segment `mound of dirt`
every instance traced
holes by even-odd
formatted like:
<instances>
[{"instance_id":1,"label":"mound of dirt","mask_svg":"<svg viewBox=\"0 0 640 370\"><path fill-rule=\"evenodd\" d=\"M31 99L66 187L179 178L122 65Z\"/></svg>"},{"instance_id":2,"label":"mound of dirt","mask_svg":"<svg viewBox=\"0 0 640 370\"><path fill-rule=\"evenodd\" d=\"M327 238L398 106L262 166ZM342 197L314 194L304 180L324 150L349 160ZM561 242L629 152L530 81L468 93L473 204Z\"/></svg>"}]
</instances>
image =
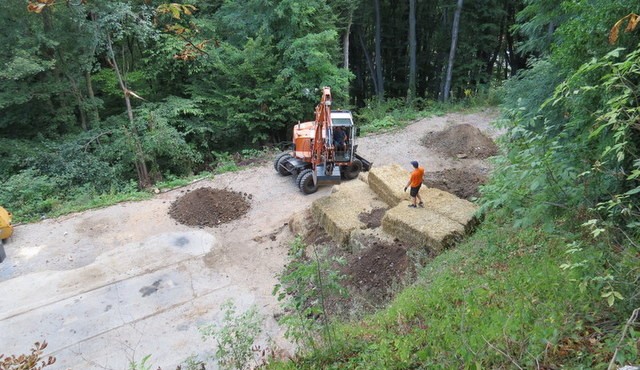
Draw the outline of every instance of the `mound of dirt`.
<instances>
[{"instance_id":1,"label":"mound of dirt","mask_svg":"<svg viewBox=\"0 0 640 370\"><path fill-rule=\"evenodd\" d=\"M351 255L347 257L347 264L341 268L341 273L347 277L343 283L350 290L354 291L363 296L370 302L374 304L378 304L385 303L393 297L394 293L392 289L394 284L399 282L406 275L411 264L405 247L400 241L390 245L374 241L371 247L356 254Z\"/></svg>"},{"instance_id":2,"label":"mound of dirt","mask_svg":"<svg viewBox=\"0 0 640 370\"><path fill-rule=\"evenodd\" d=\"M478 168L458 169L453 168L442 171L425 173L424 179L424 183L427 187L434 188L454 194L460 198L469 200L480 196L479 190L479 186L483 184L487 181L487 177Z\"/></svg>"},{"instance_id":3,"label":"mound of dirt","mask_svg":"<svg viewBox=\"0 0 640 370\"><path fill-rule=\"evenodd\" d=\"M436 132L429 132L422 140L422 144L427 147L435 149L439 152L451 157L485 159L498 153L498 148L491 138L485 135L477 128L469 124L460 124L448 128L442 131Z\"/></svg>"},{"instance_id":4,"label":"mound of dirt","mask_svg":"<svg viewBox=\"0 0 640 370\"><path fill-rule=\"evenodd\" d=\"M365 224L368 229L376 228L381 226L382 222L382 217L383 219L386 209L382 208L377 208L372 210L372 211L368 213L364 212L359 214L358 219Z\"/></svg>"},{"instance_id":5,"label":"mound of dirt","mask_svg":"<svg viewBox=\"0 0 640 370\"><path fill-rule=\"evenodd\" d=\"M250 208L249 200L253 197L246 193L233 192L228 190L203 187L189 192L174 201L169 208L169 214L172 218L181 223L189 226L212 227L238 219L247 213Z\"/></svg>"}]
</instances>

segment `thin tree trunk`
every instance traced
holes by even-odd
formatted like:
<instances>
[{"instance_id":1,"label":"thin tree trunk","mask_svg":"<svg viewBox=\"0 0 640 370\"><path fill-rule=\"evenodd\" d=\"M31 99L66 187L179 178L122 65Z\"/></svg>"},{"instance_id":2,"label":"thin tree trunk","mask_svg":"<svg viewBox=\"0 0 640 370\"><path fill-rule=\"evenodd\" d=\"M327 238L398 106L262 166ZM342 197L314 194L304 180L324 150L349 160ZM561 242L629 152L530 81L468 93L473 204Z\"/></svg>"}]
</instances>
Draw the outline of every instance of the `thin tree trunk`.
<instances>
[{"instance_id":1,"label":"thin tree trunk","mask_svg":"<svg viewBox=\"0 0 640 370\"><path fill-rule=\"evenodd\" d=\"M443 101L447 102L450 94L452 74L456 51L459 28L460 16L463 4L463 0L458 0L455 13L454 18L452 29L452 38L448 64L444 90L443 95Z\"/></svg>"},{"instance_id":2,"label":"thin tree trunk","mask_svg":"<svg viewBox=\"0 0 640 370\"><path fill-rule=\"evenodd\" d=\"M488 76L490 82L492 78L493 72L494 67L503 45L503 39L504 31L506 20L506 16L501 18L500 24L499 33L497 42L496 47L488 62L485 70Z\"/></svg>"},{"instance_id":3,"label":"thin tree trunk","mask_svg":"<svg viewBox=\"0 0 640 370\"><path fill-rule=\"evenodd\" d=\"M375 69L371 60L369 53L367 52L366 45L363 38L361 33L357 31L359 38L360 42L363 52L364 55L372 77L372 81L374 86L374 90L377 94L378 91L377 80L375 73Z\"/></svg>"},{"instance_id":4,"label":"thin tree trunk","mask_svg":"<svg viewBox=\"0 0 640 370\"><path fill-rule=\"evenodd\" d=\"M96 103L94 91L93 89L91 73L88 71L86 71L85 74L86 85L88 93L89 98L91 103L91 110L93 118L92 117L93 123L97 124L100 120L100 118L98 108Z\"/></svg>"},{"instance_id":5,"label":"thin tree trunk","mask_svg":"<svg viewBox=\"0 0 640 370\"><path fill-rule=\"evenodd\" d=\"M376 26L375 33L375 72L376 70L375 78L377 81L377 89L376 93L377 97L380 102L384 100L384 86L382 64L381 37L381 23L380 4L380 0L374 0L375 16L375 22Z\"/></svg>"},{"instance_id":6,"label":"thin tree trunk","mask_svg":"<svg viewBox=\"0 0 640 370\"><path fill-rule=\"evenodd\" d=\"M125 126L125 134L130 138L136 159L135 164L140 186L141 188L145 188L151 185L151 181L146 164L142 147L136 130L135 125L132 107L130 99L130 92L125 83L117 62L113 49L110 35L107 34L107 45L109 53L109 57L110 61L118 79L119 84L124 94L125 103L130 125L132 129L131 131Z\"/></svg>"},{"instance_id":7,"label":"thin tree trunk","mask_svg":"<svg viewBox=\"0 0 640 370\"><path fill-rule=\"evenodd\" d=\"M409 46L409 75L408 98L409 103L413 102L416 96L416 73L417 69L416 54L417 47L416 32L416 0L409 0L409 38L408 42Z\"/></svg>"},{"instance_id":8,"label":"thin tree trunk","mask_svg":"<svg viewBox=\"0 0 640 370\"><path fill-rule=\"evenodd\" d=\"M344 36L343 37L343 68L347 71L349 71L349 59L350 39L351 29L353 17L353 12L350 12L348 21ZM347 81L345 87L344 87L346 92L349 92L350 81Z\"/></svg>"},{"instance_id":9,"label":"thin tree trunk","mask_svg":"<svg viewBox=\"0 0 640 370\"><path fill-rule=\"evenodd\" d=\"M352 24L353 14L352 11L349 15L349 18L344 36L343 37L343 68L347 70L349 70L349 56L350 38L351 28Z\"/></svg>"}]
</instances>

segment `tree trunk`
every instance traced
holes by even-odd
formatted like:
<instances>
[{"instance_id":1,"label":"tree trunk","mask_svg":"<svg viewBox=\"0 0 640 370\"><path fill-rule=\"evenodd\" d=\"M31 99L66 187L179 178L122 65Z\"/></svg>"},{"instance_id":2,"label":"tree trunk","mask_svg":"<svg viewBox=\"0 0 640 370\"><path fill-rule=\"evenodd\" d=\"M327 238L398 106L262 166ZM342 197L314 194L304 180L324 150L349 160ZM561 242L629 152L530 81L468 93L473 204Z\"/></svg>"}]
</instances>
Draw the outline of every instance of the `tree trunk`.
<instances>
[{"instance_id":1,"label":"tree trunk","mask_svg":"<svg viewBox=\"0 0 640 370\"><path fill-rule=\"evenodd\" d=\"M375 33L375 78L377 82L377 88L376 93L377 97L380 102L384 100L384 86L382 64L381 37L381 23L380 4L380 0L374 0L375 16L375 22L376 26Z\"/></svg>"},{"instance_id":2,"label":"tree trunk","mask_svg":"<svg viewBox=\"0 0 640 370\"><path fill-rule=\"evenodd\" d=\"M416 0L409 0L409 38L408 42L409 46L409 75L408 98L409 103L413 102L416 96L416 73L417 69L416 56L417 45L416 36Z\"/></svg>"},{"instance_id":3,"label":"tree trunk","mask_svg":"<svg viewBox=\"0 0 640 370\"><path fill-rule=\"evenodd\" d=\"M95 98L95 94L93 89L91 73L88 71L86 71L85 74L86 85L91 105L92 120L95 124L99 123L100 119L98 108Z\"/></svg>"},{"instance_id":4,"label":"tree trunk","mask_svg":"<svg viewBox=\"0 0 640 370\"><path fill-rule=\"evenodd\" d=\"M490 82L492 78L494 68L498 57L501 53L503 46L503 37L505 30L506 16L503 16L500 22L499 33L495 50L494 51L486 65L486 72L488 76Z\"/></svg>"},{"instance_id":5,"label":"tree trunk","mask_svg":"<svg viewBox=\"0 0 640 370\"><path fill-rule=\"evenodd\" d=\"M125 133L129 139L136 158L135 164L140 188L146 188L152 184L146 164L144 153L135 125L133 113L130 98L130 92L125 83L121 72L118 66L114 52L110 35L107 34L107 47L108 47L110 63L115 71L120 87L124 94L126 108L131 130L124 126Z\"/></svg>"},{"instance_id":6,"label":"tree trunk","mask_svg":"<svg viewBox=\"0 0 640 370\"><path fill-rule=\"evenodd\" d=\"M345 33L343 37L343 68L347 70L349 70L349 58L350 36L353 17L352 11L349 15L349 19L347 25Z\"/></svg>"},{"instance_id":7,"label":"tree trunk","mask_svg":"<svg viewBox=\"0 0 640 370\"><path fill-rule=\"evenodd\" d=\"M370 70L374 87L374 91L377 93L379 89L377 84L377 80L375 72L375 68L371 60L369 53L367 52L366 45L363 38L361 33L357 31L359 38L360 42L366 62Z\"/></svg>"},{"instance_id":8,"label":"tree trunk","mask_svg":"<svg viewBox=\"0 0 640 370\"><path fill-rule=\"evenodd\" d=\"M445 81L445 85L443 93L443 101L447 103L450 93L451 85L452 73L456 50L459 27L460 16L463 4L463 0L458 0L454 17L452 29L452 38L446 77Z\"/></svg>"}]
</instances>

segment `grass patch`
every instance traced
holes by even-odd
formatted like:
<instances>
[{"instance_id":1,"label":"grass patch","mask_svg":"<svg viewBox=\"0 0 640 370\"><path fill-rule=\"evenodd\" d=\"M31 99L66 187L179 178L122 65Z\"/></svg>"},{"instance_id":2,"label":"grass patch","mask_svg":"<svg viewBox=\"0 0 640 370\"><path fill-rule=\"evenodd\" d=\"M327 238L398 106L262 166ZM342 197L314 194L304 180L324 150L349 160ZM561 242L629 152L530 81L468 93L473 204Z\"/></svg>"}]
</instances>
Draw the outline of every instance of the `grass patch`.
<instances>
[{"instance_id":1,"label":"grass patch","mask_svg":"<svg viewBox=\"0 0 640 370\"><path fill-rule=\"evenodd\" d=\"M516 229L487 220L482 229L459 246L440 255L423 269L415 283L401 292L388 308L357 322L344 323L336 329L331 350L319 350L288 363L273 364L272 369L306 368L311 369L360 369L369 368L392 369L470 369L525 368L575 368L606 369L612 352L611 346L619 332L611 322L625 322L628 308L608 306L597 289L584 289L580 283L586 276L597 275L609 258L598 248L585 248L579 258L590 263L582 269L569 269L560 267L574 258L566 248L577 236L568 232L552 233L536 228ZM633 339L625 348L628 357L633 351Z\"/></svg>"},{"instance_id":2,"label":"grass patch","mask_svg":"<svg viewBox=\"0 0 640 370\"><path fill-rule=\"evenodd\" d=\"M442 116L449 113L456 112L469 113L492 107L496 107L499 102L495 97L498 94L494 92L489 95L481 95L471 96L465 99L450 103L443 103L436 101L421 99L416 99L413 104L407 104L404 99L390 99L380 103L376 100L370 100L365 107L358 110L355 115L361 134L366 134L390 131L403 128L415 120L429 118L435 116Z\"/></svg>"}]
</instances>

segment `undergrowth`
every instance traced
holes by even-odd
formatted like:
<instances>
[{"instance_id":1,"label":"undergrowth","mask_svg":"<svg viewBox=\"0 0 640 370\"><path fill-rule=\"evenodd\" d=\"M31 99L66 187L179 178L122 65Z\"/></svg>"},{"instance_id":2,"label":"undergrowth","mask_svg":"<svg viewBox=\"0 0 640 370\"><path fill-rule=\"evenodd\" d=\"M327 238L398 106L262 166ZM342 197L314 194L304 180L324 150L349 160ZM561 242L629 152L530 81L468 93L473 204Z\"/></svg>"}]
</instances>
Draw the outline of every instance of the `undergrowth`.
<instances>
[{"instance_id":1,"label":"undergrowth","mask_svg":"<svg viewBox=\"0 0 640 370\"><path fill-rule=\"evenodd\" d=\"M237 153L219 152L214 153L215 161L211 164L212 172L203 171L195 175L186 176L178 176L168 173L151 188L140 190L135 181L123 182L115 182L109 186L100 187L87 179L81 184L70 184L67 180L68 175L64 174L54 175L48 175L37 169L33 168L27 169L0 182L0 206L5 208L13 214L13 223L33 222L48 218L54 218L66 214L104 207L127 201L136 201L150 199L154 193L174 189L178 187L185 186L195 181L209 178L227 172L239 171L255 163L270 161L273 156L273 150L269 148L259 149L244 149Z\"/></svg>"},{"instance_id":2,"label":"undergrowth","mask_svg":"<svg viewBox=\"0 0 640 370\"><path fill-rule=\"evenodd\" d=\"M632 287L617 284L616 291L627 298L610 305L605 294L607 282L591 278L611 274L623 256L606 249L596 239L576 253L575 242L589 237L559 222L555 231L536 227L517 229L494 218L485 221L484 226L465 242L437 257L421 271L416 282L398 295L388 308L357 322L345 322L335 328L332 349L319 349L290 361L273 364L272 369L462 369L537 368L606 369L613 353L617 347L617 362L623 364L638 356L639 337L637 327L630 329L628 335L620 335L621 328L635 305L639 303ZM619 281L621 276L615 276L611 281Z\"/></svg>"},{"instance_id":3,"label":"undergrowth","mask_svg":"<svg viewBox=\"0 0 640 370\"><path fill-rule=\"evenodd\" d=\"M362 134L381 132L402 128L413 121L436 116L442 116L448 113L457 112L473 111L490 107L496 107L500 103L498 90L493 89L474 94L470 92L467 97L454 102L446 103L425 99L415 99L410 105L403 99L388 99L384 101L371 100L367 102L366 106L355 112L355 117Z\"/></svg>"}]
</instances>

